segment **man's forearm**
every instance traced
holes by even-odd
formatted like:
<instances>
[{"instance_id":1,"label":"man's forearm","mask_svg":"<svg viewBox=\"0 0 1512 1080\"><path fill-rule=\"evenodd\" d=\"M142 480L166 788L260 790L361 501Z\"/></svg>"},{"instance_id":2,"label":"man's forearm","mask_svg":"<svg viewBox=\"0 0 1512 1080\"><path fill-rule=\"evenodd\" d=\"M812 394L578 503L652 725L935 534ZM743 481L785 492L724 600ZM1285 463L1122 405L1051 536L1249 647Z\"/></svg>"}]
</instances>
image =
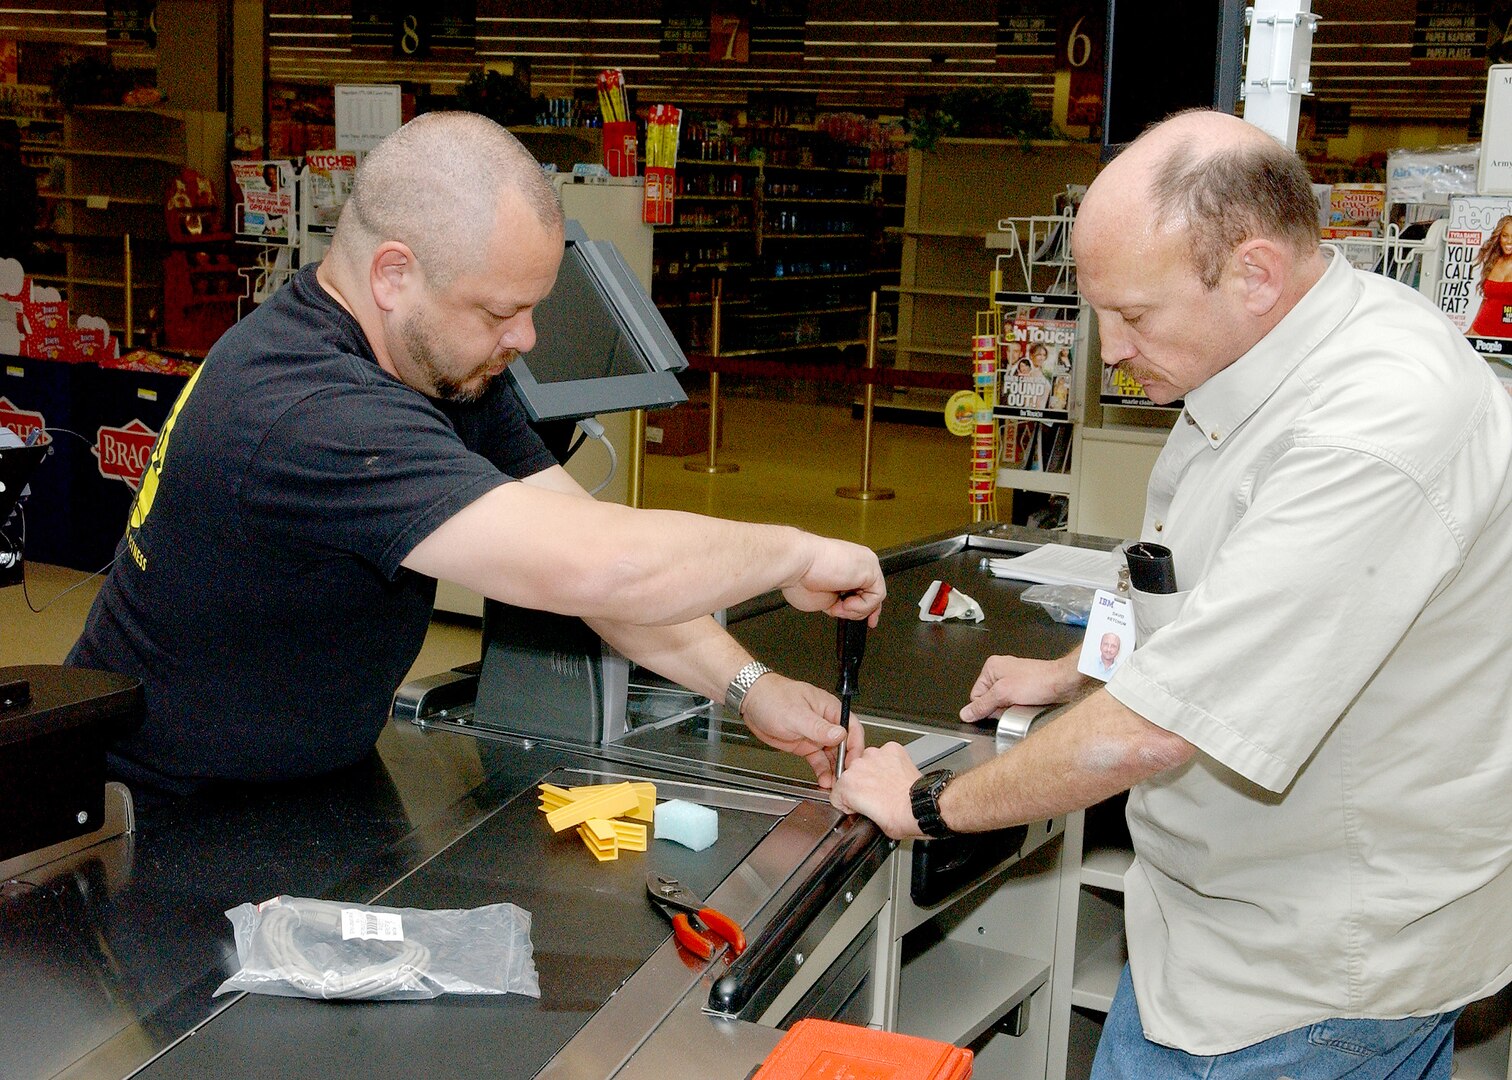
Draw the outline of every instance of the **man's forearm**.
<instances>
[{"instance_id":1,"label":"man's forearm","mask_svg":"<svg viewBox=\"0 0 1512 1080\"><path fill-rule=\"evenodd\" d=\"M951 781L939 802L943 818L953 830L965 832L983 831L1054 817L1090 806L1188 760L1196 749L1183 739L1143 719L1105 692L1094 691L1009 751Z\"/></svg>"},{"instance_id":2,"label":"man's forearm","mask_svg":"<svg viewBox=\"0 0 1512 1080\"><path fill-rule=\"evenodd\" d=\"M695 692L721 702L730 680L751 657L711 616L680 623L648 626L605 619L587 619L589 626L619 652L637 663Z\"/></svg>"},{"instance_id":3,"label":"man's forearm","mask_svg":"<svg viewBox=\"0 0 1512 1080\"><path fill-rule=\"evenodd\" d=\"M670 511L634 510L537 484L513 483L491 490L438 527L409 553L402 565L418 572L457 583L504 602L563 613L642 623L680 623L772 589L782 588L790 604L835 612L836 604L852 617L873 612L885 590L874 554L861 546L816 537L788 527L733 522Z\"/></svg>"}]
</instances>

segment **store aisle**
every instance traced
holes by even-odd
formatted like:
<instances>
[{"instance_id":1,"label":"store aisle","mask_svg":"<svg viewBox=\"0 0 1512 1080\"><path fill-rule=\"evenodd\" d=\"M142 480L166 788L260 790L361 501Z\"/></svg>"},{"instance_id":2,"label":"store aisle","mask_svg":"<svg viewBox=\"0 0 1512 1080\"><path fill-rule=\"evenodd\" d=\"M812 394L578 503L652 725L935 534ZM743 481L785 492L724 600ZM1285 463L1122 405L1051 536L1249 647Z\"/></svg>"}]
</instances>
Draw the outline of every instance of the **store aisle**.
<instances>
[{"instance_id":1,"label":"store aisle","mask_svg":"<svg viewBox=\"0 0 1512 1080\"><path fill-rule=\"evenodd\" d=\"M685 470L682 462L706 459L647 455L645 501L648 507L691 511L738 520L780 523L859 542L880 550L970 523L971 513L967 493L970 459L969 440L949 435L942 426L879 422L874 427L872 486L892 488L897 494L892 500L864 502L835 496L836 487L859 485L863 442L862 425L847 406L781 402L727 394L723 400L723 445L716 459L741 465L740 472L710 476Z\"/></svg>"},{"instance_id":2,"label":"store aisle","mask_svg":"<svg viewBox=\"0 0 1512 1080\"><path fill-rule=\"evenodd\" d=\"M844 407L731 396L726 398L724 446L718 460L740 464L739 472L710 476L683 469L683 458L647 455L645 493L648 507L683 510L742 520L781 523L852 540L880 549L965 525L971 518L965 495L969 445L940 428L878 422L874 435L873 486L894 488L894 500L863 502L836 497L835 487L859 483L862 439L861 423ZM27 592L41 614L30 612L20 587L0 589L0 666L61 662L78 635L100 582L81 572L30 563ZM436 620L412 672L427 675L477 658L478 629L466 621Z\"/></svg>"}]
</instances>

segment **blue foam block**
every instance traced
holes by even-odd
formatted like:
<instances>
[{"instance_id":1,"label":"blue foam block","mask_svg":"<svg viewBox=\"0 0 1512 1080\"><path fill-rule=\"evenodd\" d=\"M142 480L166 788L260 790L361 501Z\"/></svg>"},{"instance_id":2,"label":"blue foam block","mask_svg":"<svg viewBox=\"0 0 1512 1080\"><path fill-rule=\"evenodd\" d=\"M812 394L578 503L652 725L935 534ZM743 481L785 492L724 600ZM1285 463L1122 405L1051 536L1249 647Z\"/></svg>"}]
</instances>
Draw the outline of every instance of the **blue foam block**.
<instances>
[{"instance_id":1,"label":"blue foam block","mask_svg":"<svg viewBox=\"0 0 1512 1080\"><path fill-rule=\"evenodd\" d=\"M708 807L681 800L670 800L656 806L654 818L654 838L667 839L696 851L701 851L713 845L718 839L718 816L716 811Z\"/></svg>"}]
</instances>

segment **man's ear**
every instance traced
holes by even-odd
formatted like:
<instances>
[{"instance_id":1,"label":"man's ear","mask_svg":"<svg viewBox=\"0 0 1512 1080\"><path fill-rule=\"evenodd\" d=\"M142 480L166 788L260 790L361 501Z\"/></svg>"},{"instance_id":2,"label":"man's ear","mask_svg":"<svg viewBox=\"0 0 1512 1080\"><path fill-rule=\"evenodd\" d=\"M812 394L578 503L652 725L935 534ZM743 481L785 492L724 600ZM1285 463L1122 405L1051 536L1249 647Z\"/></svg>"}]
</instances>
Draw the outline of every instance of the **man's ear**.
<instances>
[{"instance_id":1,"label":"man's ear","mask_svg":"<svg viewBox=\"0 0 1512 1080\"><path fill-rule=\"evenodd\" d=\"M375 304L382 311L394 311L399 305L404 290L419 287L422 283L418 266L412 251L404 244L398 241L385 241L375 249L370 264L370 286Z\"/></svg>"},{"instance_id":2,"label":"man's ear","mask_svg":"<svg viewBox=\"0 0 1512 1080\"><path fill-rule=\"evenodd\" d=\"M1285 289L1290 260L1287 254L1272 241L1262 238L1252 238L1239 246L1234 253L1234 261L1242 291L1243 302L1251 315L1261 317L1267 315L1280 300Z\"/></svg>"}]
</instances>

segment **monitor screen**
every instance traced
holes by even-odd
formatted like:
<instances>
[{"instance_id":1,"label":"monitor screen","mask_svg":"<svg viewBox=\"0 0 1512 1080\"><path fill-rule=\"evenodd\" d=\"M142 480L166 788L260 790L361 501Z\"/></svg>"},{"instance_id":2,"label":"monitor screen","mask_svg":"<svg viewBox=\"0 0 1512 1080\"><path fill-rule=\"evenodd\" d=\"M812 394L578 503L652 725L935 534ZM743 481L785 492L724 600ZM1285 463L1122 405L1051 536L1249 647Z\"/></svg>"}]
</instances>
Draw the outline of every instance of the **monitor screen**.
<instances>
[{"instance_id":1,"label":"monitor screen","mask_svg":"<svg viewBox=\"0 0 1512 1080\"><path fill-rule=\"evenodd\" d=\"M1194 107L1209 107L1235 114L1243 75L1242 64L1245 33L1243 0L1178 0L1160 5L1158 17L1152 16L1150 5L1132 0L1108 0L1104 95L1104 158L1138 136L1145 128L1172 113Z\"/></svg>"},{"instance_id":2,"label":"monitor screen","mask_svg":"<svg viewBox=\"0 0 1512 1080\"><path fill-rule=\"evenodd\" d=\"M612 244L589 241L576 222L568 222L565 253L553 292L535 310L536 346L507 369L518 393L533 421L579 418L596 414L669 405L687 401L674 373L687 367L686 359L651 300Z\"/></svg>"}]
</instances>

